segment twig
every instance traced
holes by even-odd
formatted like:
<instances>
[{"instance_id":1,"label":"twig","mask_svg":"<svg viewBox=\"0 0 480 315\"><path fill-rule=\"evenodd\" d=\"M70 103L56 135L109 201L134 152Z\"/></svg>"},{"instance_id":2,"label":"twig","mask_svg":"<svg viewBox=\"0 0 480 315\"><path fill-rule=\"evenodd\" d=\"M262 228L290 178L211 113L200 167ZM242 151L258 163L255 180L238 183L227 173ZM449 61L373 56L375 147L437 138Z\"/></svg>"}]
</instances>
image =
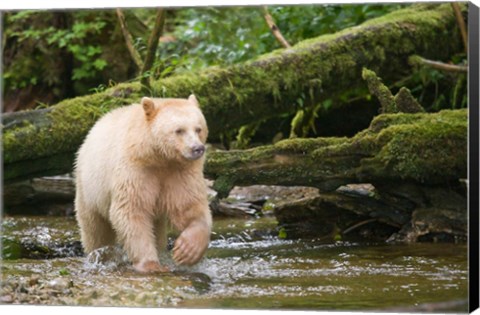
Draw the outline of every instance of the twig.
<instances>
[{"instance_id":1,"label":"twig","mask_svg":"<svg viewBox=\"0 0 480 315\"><path fill-rule=\"evenodd\" d=\"M264 13L264 17L271 31L279 43L285 48L290 48L291 46L285 39L281 33L279 29L275 23L272 16L269 13L267 6L263 6Z\"/></svg>"},{"instance_id":2,"label":"twig","mask_svg":"<svg viewBox=\"0 0 480 315\"><path fill-rule=\"evenodd\" d=\"M122 11L118 8L117 7L116 12L121 28L125 41L127 48L130 54L132 59L136 65L139 70L143 68L144 64L143 63L140 55L136 49L134 47L133 43L133 39L128 29L126 24L125 17Z\"/></svg>"},{"instance_id":3,"label":"twig","mask_svg":"<svg viewBox=\"0 0 480 315\"><path fill-rule=\"evenodd\" d=\"M371 219L368 219L360 222L348 228L341 233L344 235L359 227L369 223L372 222L377 221L376 217Z\"/></svg>"},{"instance_id":4,"label":"twig","mask_svg":"<svg viewBox=\"0 0 480 315\"><path fill-rule=\"evenodd\" d=\"M462 15L461 10L458 4L459 3L454 2L452 3L451 4L453 9L456 17L457 23L459 27L463 42L465 50L465 52L468 52L468 47L467 34L465 22Z\"/></svg>"},{"instance_id":5,"label":"twig","mask_svg":"<svg viewBox=\"0 0 480 315\"><path fill-rule=\"evenodd\" d=\"M464 66L448 64L436 61L429 60L416 55L410 57L409 62L411 64L417 64L424 65L437 69L445 71L454 72L468 72L468 67Z\"/></svg>"},{"instance_id":6,"label":"twig","mask_svg":"<svg viewBox=\"0 0 480 315\"><path fill-rule=\"evenodd\" d=\"M156 52L161 34L162 34L165 21L166 14L164 9L159 9L158 8L154 27L150 35L148 42L147 53L141 72L142 77L141 82L143 86L149 87L149 76L145 75L152 67L155 56L155 52Z\"/></svg>"}]
</instances>

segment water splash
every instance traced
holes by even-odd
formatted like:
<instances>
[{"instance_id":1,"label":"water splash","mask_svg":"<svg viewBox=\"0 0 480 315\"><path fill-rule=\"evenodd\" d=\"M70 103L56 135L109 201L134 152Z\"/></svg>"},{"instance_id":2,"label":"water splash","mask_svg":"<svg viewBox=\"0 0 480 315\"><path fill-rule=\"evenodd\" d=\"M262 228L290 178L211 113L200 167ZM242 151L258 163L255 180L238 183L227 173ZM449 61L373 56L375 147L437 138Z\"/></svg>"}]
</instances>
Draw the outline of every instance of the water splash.
<instances>
[{"instance_id":1,"label":"water splash","mask_svg":"<svg viewBox=\"0 0 480 315\"><path fill-rule=\"evenodd\" d=\"M84 267L87 270L109 271L113 271L121 269L126 267L130 265L126 252L119 246L106 246L93 251L86 257Z\"/></svg>"}]
</instances>

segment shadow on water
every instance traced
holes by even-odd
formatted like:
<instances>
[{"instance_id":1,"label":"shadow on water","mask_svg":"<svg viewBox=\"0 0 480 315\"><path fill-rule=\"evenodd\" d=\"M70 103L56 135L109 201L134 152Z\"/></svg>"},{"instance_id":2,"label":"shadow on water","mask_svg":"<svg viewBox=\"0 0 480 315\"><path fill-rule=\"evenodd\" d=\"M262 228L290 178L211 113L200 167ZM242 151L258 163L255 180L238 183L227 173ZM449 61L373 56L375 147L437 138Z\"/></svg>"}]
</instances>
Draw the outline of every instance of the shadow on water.
<instances>
[{"instance_id":1,"label":"shadow on water","mask_svg":"<svg viewBox=\"0 0 480 315\"><path fill-rule=\"evenodd\" d=\"M191 268L174 266L170 253L162 253L162 260L173 272L154 275L143 275L133 271L123 250L119 247L102 248L85 257L76 248L79 237L74 218L37 217L10 217L3 220L3 242L11 244L3 249L1 303L14 303L87 305L179 307L206 308L348 310L416 310L427 304L453 301L447 311L466 311L467 286L467 246L455 244L430 244L401 245L367 244L340 242L327 244L310 240L283 240L273 235L277 223L274 218L248 219L220 219L215 221L211 244L205 258L197 265ZM33 249L37 254L27 253ZM38 252L43 246L44 252Z\"/></svg>"}]
</instances>

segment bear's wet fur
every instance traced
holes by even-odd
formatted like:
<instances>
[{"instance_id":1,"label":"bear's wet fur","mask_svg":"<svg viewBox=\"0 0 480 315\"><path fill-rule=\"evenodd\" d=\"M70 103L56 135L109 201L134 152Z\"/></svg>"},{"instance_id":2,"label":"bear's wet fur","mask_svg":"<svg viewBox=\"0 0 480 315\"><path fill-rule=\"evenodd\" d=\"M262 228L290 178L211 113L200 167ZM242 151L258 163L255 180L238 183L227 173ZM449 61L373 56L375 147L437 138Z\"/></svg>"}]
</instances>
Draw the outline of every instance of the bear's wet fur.
<instances>
[{"instance_id":1,"label":"bear's wet fur","mask_svg":"<svg viewBox=\"0 0 480 315\"><path fill-rule=\"evenodd\" d=\"M180 232L173 249L173 258L177 264L193 265L201 259L208 246L210 239L212 220L207 198L207 189L203 174L205 145L208 134L207 124L194 94L187 99L160 99L143 97L140 104L135 104L114 110L100 119L90 131L78 152L75 167L76 188L75 207L76 217L80 227L82 244L86 253L105 246L120 243L126 251L136 270L140 272L163 272L168 270L159 260L159 252L166 249L166 236L168 224Z\"/></svg>"}]
</instances>

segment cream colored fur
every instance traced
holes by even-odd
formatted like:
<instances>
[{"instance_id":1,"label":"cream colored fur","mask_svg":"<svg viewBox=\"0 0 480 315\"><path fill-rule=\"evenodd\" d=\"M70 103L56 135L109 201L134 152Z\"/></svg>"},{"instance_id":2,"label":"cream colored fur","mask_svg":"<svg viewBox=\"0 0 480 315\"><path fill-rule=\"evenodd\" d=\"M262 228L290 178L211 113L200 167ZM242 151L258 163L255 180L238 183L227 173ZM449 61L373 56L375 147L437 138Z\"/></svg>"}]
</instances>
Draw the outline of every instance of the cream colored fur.
<instances>
[{"instance_id":1,"label":"cream colored fur","mask_svg":"<svg viewBox=\"0 0 480 315\"><path fill-rule=\"evenodd\" d=\"M141 104L135 104L115 110L101 118L90 131L78 152L75 171L76 185L75 212L81 231L81 238L86 254L100 247L118 242L123 245L136 269L145 272L167 270L159 264L158 252L166 247L166 222L169 221L173 227L182 232L175 243L174 258L178 263L191 265L199 260L208 246L212 221L207 199L206 187L203 175L204 154L198 158L192 153L195 148L205 144L208 133L206 122L193 95L187 99L155 99L143 98Z\"/></svg>"}]
</instances>

